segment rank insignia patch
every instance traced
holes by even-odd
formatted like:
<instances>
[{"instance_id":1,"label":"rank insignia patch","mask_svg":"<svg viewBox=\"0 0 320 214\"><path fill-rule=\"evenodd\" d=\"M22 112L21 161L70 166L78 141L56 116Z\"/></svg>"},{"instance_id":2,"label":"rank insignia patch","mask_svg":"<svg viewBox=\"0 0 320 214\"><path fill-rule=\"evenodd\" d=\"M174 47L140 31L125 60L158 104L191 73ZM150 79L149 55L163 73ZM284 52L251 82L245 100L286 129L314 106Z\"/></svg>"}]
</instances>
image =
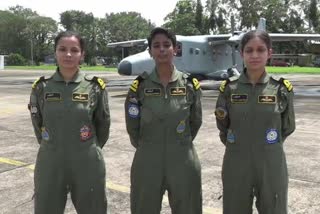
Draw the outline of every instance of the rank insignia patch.
<instances>
[{"instance_id":1,"label":"rank insignia patch","mask_svg":"<svg viewBox=\"0 0 320 214\"><path fill-rule=\"evenodd\" d=\"M73 93L72 96L72 100L74 101L83 102L87 102L89 98L89 94L85 93Z\"/></svg>"},{"instance_id":2,"label":"rank insignia patch","mask_svg":"<svg viewBox=\"0 0 320 214\"><path fill-rule=\"evenodd\" d=\"M50 93L45 93L45 100L48 101L59 101L63 100L61 98L61 94L56 92L48 92Z\"/></svg>"},{"instance_id":3,"label":"rank insignia patch","mask_svg":"<svg viewBox=\"0 0 320 214\"><path fill-rule=\"evenodd\" d=\"M91 138L92 134L91 128L85 125L81 128L80 129L80 139L81 141L85 141Z\"/></svg>"},{"instance_id":4,"label":"rank insignia patch","mask_svg":"<svg viewBox=\"0 0 320 214\"><path fill-rule=\"evenodd\" d=\"M198 90L200 88L200 84L198 80L199 79L193 78L192 77L192 82L193 84L195 89Z\"/></svg>"},{"instance_id":5,"label":"rank insignia patch","mask_svg":"<svg viewBox=\"0 0 320 214\"><path fill-rule=\"evenodd\" d=\"M161 94L161 89L159 88L145 88L144 90L144 94L147 96L160 96Z\"/></svg>"},{"instance_id":6,"label":"rank insignia patch","mask_svg":"<svg viewBox=\"0 0 320 214\"><path fill-rule=\"evenodd\" d=\"M289 92L292 91L293 87L290 81L285 79L283 79L283 83L286 87Z\"/></svg>"},{"instance_id":7,"label":"rank insignia patch","mask_svg":"<svg viewBox=\"0 0 320 214\"><path fill-rule=\"evenodd\" d=\"M276 96L274 95L259 95L258 98L258 103L265 104L275 104L276 102Z\"/></svg>"},{"instance_id":8,"label":"rank insignia patch","mask_svg":"<svg viewBox=\"0 0 320 214\"><path fill-rule=\"evenodd\" d=\"M134 92L136 92L138 88L139 84L139 80L135 79L137 80L134 80L130 87L130 89Z\"/></svg>"},{"instance_id":9,"label":"rank insignia patch","mask_svg":"<svg viewBox=\"0 0 320 214\"><path fill-rule=\"evenodd\" d=\"M170 95L175 96L179 96L186 95L186 88L184 87L174 87L170 88Z\"/></svg>"},{"instance_id":10,"label":"rank insignia patch","mask_svg":"<svg viewBox=\"0 0 320 214\"><path fill-rule=\"evenodd\" d=\"M234 103L240 103L238 104L246 103L248 100L248 95L246 94L232 94L231 97L231 102Z\"/></svg>"},{"instance_id":11,"label":"rank insignia patch","mask_svg":"<svg viewBox=\"0 0 320 214\"><path fill-rule=\"evenodd\" d=\"M224 92L227 82L225 79L224 82L223 80L219 88L219 90L222 94Z\"/></svg>"}]
</instances>

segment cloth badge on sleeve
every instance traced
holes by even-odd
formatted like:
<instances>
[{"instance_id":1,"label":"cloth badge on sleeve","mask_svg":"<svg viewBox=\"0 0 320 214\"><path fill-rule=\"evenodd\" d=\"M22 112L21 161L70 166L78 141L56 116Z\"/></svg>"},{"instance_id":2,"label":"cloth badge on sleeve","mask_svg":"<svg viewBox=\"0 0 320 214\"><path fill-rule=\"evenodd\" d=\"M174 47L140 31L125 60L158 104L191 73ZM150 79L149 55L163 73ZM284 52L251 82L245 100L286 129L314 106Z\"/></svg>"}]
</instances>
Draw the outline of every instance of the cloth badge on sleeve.
<instances>
[{"instance_id":1,"label":"cloth badge on sleeve","mask_svg":"<svg viewBox=\"0 0 320 214\"><path fill-rule=\"evenodd\" d=\"M182 133L184 132L186 127L185 120L181 120L183 121L180 121L176 129L177 133L181 134Z\"/></svg>"},{"instance_id":2,"label":"cloth badge on sleeve","mask_svg":"<svg viewBox=\"0 0 320 214\"><path fill-rule=\"evenodd\" d=\"M129 117L134 118L138 118L140 113L140 110L138 105L136 104L131 103L131 104L128 105L128 113Z\"/></svg>"},{"instance_id":3,"label":"cloth badge on sleeve","mask_svg":"<svg viewBox=\"0 0 320 214\"><path fill-rule=\"evenodd\" d=\"M131 103L138 104L138 101L136 97L129 97L129 102Z\"/></svg>"},{"instance_id":4,"label":"cloth badge on sleeve","mask_svg":"<svg viewBox=\"0 0 320 214\"><path fill-rule=\"evenodd\" d=\"M81 141L85 141L89 139L90 137L91 139L92 133L91 128L85 125L81 128L80 129L80 139Z\"/></svg>"},{"instance_id":5,"label":"cloth badge on sleeve","mask_svg":"<svg viewBox=\"0 0 320 214\"><path fill-rule=\"evenodd\" d=\"M175 96L179 96L186 95L186 88L184 87L174 87L170 88L170 95Z\"/></svg>"},{"instance_id":6,"label":"cloth badge on sleeve","mask_svg":"<svg viewBox=\"0 0 320 214\"><path fill-rule=\"evenodd\" d=\"M227 141L230 143L235 143L235 136L233 132L231 131L233 130L228 130L227 137Z\"/></svg>"},{"instance_id":7,"label":"cloth badge on sleeve","mask_svg":"<svg viewBox=\"0 0 320 214\"><path fill-rule=\"evenodd\" d=\"M247 102L248 100L248 95L246 94L232 94L231 97L231 102L234 103L242 104Z\"/></svg>"},{"instance_id":8,"label":"cloth badge on sleeve","mask_svg":"<svg viewBox=\"0 0 320 214\"><path fill-rule=\"evenodd\" d=\"M159 88L145 88L144 90L144 94L147 96L160 96L161 94L161 89Z\"/></svg>"},{"instance_id":9,"label":"cloth badge on sleeve","mask_svg":"<svg viewBox=\"0 0 320 214\"><path fill-rule=\"evenodd\" d=\"M258 103L263 104L275 104L276 102L276 96L274 95L259 95L258 98Z\"/></svg>"},{"instance_id":10,"label":"cloth badge on sleeve","mask_svg":"<svg viewBox=\"0 0 320 214\"><path fill-rule=\"evenodd\" d=\"M36 106L32 106L31 104L30 108L30 112L33 114L35 114L39 111L38 110Z\"/></svg>"},{"instance_id":11,"label":"cloth badge on sleeve","mask_svg":"<svg viewBox=\"0 0 320 214\"><path fill-rule=\"evenodd\" d=\"M61 94L56 92L48 92L50 93L45 93L45 100L48 101L61 101Z\"/></svg>"},{"instance_id":12,"label":"cloth badge on sleeve","mask_svg":"<svg viewBox=\"0 0 320 214\"><path fill-rule=\"evenodd\" d=\"M72 96L72 101L85 102L87 102L89 99L89 94L87 93L73 93Z\"/></svg>"},{"instance_id":13,"label":"cloth badge on sleeve","mask_svg":"<svg viewBox=\"0 0 320 214\"><path fill-rule=\"evenodd\" d=\"M279 136L278 131L275 129L268 129L266 132L266 141L268 144L272 144L277 143L279 139L278 140Z\"/></svg>"},{"instance_id":14,"label":"cloth badge on sleeve","mask_svg":"<svg viewBox=\"0 0 320 214\"><path fill-rule=\"evenodd\" d=\"M215 111L215 115L218 120L221 120L225 119L227 115L227 111L223 108L222 107L218 107Z\"/></svg>"},{"instance_id":15,"label":"cloth badge on sleeve","mask_svg":"<svg viewBox=\"0 0 320 214\"><path fill-rule=\"evenodd\" d=\"M44 127L42 127L41 130L41 136L43 140L48 141L49 139L49 134L46 128Z\"/></svg>"}]
</instances>

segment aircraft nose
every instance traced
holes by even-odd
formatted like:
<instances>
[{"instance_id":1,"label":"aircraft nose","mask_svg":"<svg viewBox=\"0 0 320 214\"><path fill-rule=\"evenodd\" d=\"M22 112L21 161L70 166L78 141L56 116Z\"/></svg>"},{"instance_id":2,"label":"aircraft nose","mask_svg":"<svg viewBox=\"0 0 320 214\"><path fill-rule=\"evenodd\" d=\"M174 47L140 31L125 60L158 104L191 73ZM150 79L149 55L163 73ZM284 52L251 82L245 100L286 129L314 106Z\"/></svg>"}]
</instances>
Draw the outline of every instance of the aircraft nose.
<instances>
[{"instance_id":1,"label":"aircraft nose","mask_svg":"<svg viewBox=\"0 0 320 214\"><path fill-rule=\"evenodd\" d=\"M123 61L119 63L118 68L118 73L122 75L131 75L132 71L132 64L128 61Z\"/></svg>"}]
</instances>

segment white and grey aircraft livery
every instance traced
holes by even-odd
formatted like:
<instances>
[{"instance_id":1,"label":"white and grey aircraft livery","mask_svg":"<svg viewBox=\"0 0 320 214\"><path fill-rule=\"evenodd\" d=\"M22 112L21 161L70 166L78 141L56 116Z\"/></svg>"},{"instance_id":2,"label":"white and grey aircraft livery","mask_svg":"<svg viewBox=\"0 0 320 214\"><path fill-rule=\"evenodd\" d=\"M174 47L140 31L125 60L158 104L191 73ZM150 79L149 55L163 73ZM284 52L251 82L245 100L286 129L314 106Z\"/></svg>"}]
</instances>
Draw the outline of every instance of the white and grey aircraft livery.
<instances>
[{"instance_id":1,"label":"white and grey aircraft livery","mask_svg":"<svg viewBox=\"0 0 320 214\"><path fill-rule=\"evenodd\" d=\"M240 55L239 43L245 32L239 31L232 34L185 36L177 35L177 53L174 59L174 64L178 70L188 73L200 79L213 79L218 80L225 79L234 75L238 75L243 69L243 62ZM123 59L118 66L118 73L121 75L139 75L146 71L147 72L151 72L155 65L153 60L150 56L148 48L146 50L140 53L129 56ZM320 34L297 34L269 33L269 34L273 41L295 41L320 40ZM140 39L139 40L135 40L120 42L110 43L106 46L113 48L118 47L126 48L141 45L147 46L147 39ZM265 30L265 19L260 19L258 29Z\"/></svg>"}]
</instances>

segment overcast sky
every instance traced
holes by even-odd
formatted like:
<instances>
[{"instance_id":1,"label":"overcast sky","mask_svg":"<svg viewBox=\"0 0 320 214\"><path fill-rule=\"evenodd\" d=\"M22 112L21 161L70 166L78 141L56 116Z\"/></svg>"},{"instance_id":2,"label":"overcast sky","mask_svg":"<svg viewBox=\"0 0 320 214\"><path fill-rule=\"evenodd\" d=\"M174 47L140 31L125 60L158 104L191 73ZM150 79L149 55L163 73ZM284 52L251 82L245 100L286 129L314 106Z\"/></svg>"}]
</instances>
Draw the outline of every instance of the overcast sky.
<instances>
[{"instance_id":1,"label":"overcast sky","mask_svg":"<svg viewBox=\"0 0 320 214\"><path fill-rule=\"evenodd\" d=\"M178 0L49 0L0 0L0 10L6 10L12 6L20 5L26 8L29 8L38 13L39 15L44 16L51 17L57 21L59 21L60 16L59 14L67 10L79 10L88 13L92 12L95 17L102 18L106 13L128 11L135 11L141 13L142 17L148 20L149 19L158 26L163 24L163 19L168 13L172 12ZM204 6L205 0L202 0Z\"/></svg>"}]
</instances>

